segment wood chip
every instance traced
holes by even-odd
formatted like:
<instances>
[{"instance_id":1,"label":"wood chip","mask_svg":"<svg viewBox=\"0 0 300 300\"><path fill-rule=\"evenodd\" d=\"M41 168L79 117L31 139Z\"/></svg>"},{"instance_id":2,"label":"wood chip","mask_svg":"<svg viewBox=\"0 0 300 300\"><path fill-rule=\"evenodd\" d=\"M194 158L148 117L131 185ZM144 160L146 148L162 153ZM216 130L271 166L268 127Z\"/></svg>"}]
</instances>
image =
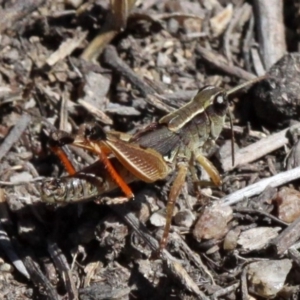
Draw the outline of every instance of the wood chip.
<instances>
[{"instance_id":1,"label":"wood chip","mask_svg":"<svg viewBox=\"0 0 300 300\"><path fill-rule=\"evenodd\" d=\"M87 32L76 32L75 36L64 41L57 50L53 53L47 58L46 63L50 66L54 66L58 61L62 60L68 56L76 49L80 46L85 39L87 35Z\"/></svg>"}]
</instances>

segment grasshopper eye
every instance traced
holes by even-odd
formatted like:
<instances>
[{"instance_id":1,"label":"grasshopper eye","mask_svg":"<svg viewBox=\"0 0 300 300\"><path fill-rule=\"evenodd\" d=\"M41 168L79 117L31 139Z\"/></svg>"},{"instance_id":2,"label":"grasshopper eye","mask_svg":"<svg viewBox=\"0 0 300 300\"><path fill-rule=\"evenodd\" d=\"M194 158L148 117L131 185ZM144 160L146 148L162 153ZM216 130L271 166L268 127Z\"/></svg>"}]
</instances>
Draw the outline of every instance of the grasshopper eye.
<instances>
[{"instance_id":1,"label":"grasshopper eye","mask_svg":"<svg viewBox=\"0 0 300 300\"><path fill-rule=\"evenodd\" d=\"M220 114L222 114L227 110L228 106L227 96L226 93L221 92L216 95L215 96L213 102L213 106L214 110Z\"/></svg>"},{"instance_id":2,"label":"grasshopper eye","mask_svg":"<svg viewBox=\"0 0 300 300\"><path fill-rule=\"evenodd\" d=\"M215 95L213 103L218 106L222 106L227 105L227 95L225 93L221 92Z\"/></svg>"},{"instance_id":3,"label":"grasshopper eye","mask_svg":"<svg viewBox=\"0 0 300 300\"><path fill-rule=\"evenodd\" d=\"M224 102L224 95L218 95L216 98L216 102L219 104L223 104Z\"/></svg>"}]
</instances>

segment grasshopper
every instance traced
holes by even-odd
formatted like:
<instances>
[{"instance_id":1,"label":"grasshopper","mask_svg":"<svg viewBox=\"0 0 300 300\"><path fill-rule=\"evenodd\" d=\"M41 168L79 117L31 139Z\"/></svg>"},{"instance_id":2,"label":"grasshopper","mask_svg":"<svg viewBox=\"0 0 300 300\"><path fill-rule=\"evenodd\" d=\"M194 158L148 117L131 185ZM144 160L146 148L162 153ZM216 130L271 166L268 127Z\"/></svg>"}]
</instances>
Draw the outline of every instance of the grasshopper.
<instances>
[{"instance_id":1,"label":"grasshopper","mask_svg":"<svg viewBox=\"0 0 300 300\"><path fill-rule=\"evenodd\" d=\"M61 202L65 203L79 201L107 192L117 187L121 189L125 196L109 200L108 204L118 204L135 198L128 184L136 179L149 183L166 178L172 171L176 170L177 174L171 186L166 209L166 223L160 245L160 251L165 248L171 224L174 207L187 176L188 169L196 180L195 162L199 163L209 175L213 184L217 186L221 185L221 178L219 172L206 157L214 145L222 130L229 105L229 96L247 86L265 78L260 77L228 90L213 86L204 86L187 104L163 117L156 123L151 124L147 127L133 135L128 135L118 132L104 132L99 126L83 125L75 136L59 131L52 134L52 149L60 158L69 174L73 176L73 181L67 182L68 178L46 181L41 185L41 199L46 202ZM71 144L95 153L99 158L102 168L98 168L98 174L89 168L77 173L75 169L61 147L66 144Z\"/></svg>"}]
</instances>

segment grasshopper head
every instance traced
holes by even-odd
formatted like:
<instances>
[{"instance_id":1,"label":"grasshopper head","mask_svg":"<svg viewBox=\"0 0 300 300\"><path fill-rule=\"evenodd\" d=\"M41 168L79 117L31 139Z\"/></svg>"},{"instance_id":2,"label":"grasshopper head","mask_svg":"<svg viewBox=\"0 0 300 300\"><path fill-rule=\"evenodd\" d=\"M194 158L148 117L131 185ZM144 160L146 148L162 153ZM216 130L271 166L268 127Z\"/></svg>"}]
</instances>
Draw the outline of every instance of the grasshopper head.
<instances>
[{"instance_id":1,"label":"grasshopper head","mask_svg":"<svg viewBox=\"0 0 300 300\"><path fill-rule=\"evenodd\" d=\"M205 86L200 89L199 90L196 96L192 99L192 103L196 104L194 105L198 104L199 110L200 114L203 111L214 102L216 97L224 91L222 88L214 86L208 85L206 86Z\"/></svg>"},{"instance_id":2,"label":"grasshopper head","mask_svg":"<svg viewBox=\"0 0 300 300\"><path fill-rule=\"evenodd\" d=\"M266 78L266 76L262 76L254 79L241 84L231 89L227 90L221 88L217 88L212 86L207 86L202 89L203 93L211 93L211 95L206 97L208 99L205 107L212 105L213 108L216 113L220 116L222 116L226 114L229 104L229 98L230 96L251 85Z\"/></svg>"},{"instance_id":3,"label":"grasshopper head","mask_svg":"<svg viewBox=\"0 0 300 300\"><path fill-rule=\"evenodd\" d=\"M216 110L222 112L228 108L228 97L238 92L248 86L249 86L266 78L268 76L264 76L258 77L243 83L235 87L228 90L223 89L223 88L212 86L205 86L198 91L197 95L193 98L192 102L197 103L198 103L199 107L202 107L202 110L204 110L211 105L215 106ZM202 112L201 110L198 112Z\"/></svg>"},{"instance_id":4,"label":"grasshopper head","mask_svg":"<svg viewBox=\"0 0 300 300\"><path fill-rule=\"evenodd\" d=\"M207 99L204 105L204 109L206 109L210 106L209 112L212 108L217 115L222 116L226 114L229 105L227 92L222 88L213 86L205 86L199 91L198 96L199 94L206 99Z\"/></svg>"}]
</instances>

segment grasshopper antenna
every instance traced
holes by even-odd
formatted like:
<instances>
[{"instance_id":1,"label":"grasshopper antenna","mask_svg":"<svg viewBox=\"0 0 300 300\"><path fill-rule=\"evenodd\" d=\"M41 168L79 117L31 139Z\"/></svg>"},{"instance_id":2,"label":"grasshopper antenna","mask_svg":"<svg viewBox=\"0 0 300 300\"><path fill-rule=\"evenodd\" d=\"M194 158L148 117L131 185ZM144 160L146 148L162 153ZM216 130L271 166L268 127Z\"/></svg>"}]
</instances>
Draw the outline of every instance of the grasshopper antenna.
<instances>
[{"instance_id":1,"label":"grasshopper antenna","mask_svg":"<svg viewBox=\"0 0 300 300\"><path fill-rule=\"evenodd\" d=\"M229 119L231 131L231 144L232 160L232 166L236 165L235 164L235 157L234 142L235 141L234 137L233 122L232 116L229 110L228 115L229 113Z\"/></svg>"},{"instance_id":2,"label":"grasshopper antenna","mask_svg":"<svg viewBox=\"0 0 300 300\"><path fill-rule=\"evenodd\" d=\"M265 75L263 76L257 77L253 79L239 85L231 89L226 92L227 97L235 93L248 86L261 81L269 77L267 76L269 75ZM231 113L229 111L229 118L231 130L231 143L232 161L232 166L236 165L235 164L235 160L234 141L235 141L234 139L233 122Z\"/></svg>"},{"instance_id":3,"label":"grasshopper antenna","mask_svg":"<svg viewBox=\"0 0 300 300\"><path fill-rule=\"evenodd\" d=\"M261 81L269 77L267 74L262 76L261 76L245 82L237 86L230 89L226 92L226 95L229 96L239 91L248 86L253 85L253 84Z\"/></svg>"}]
</instances>

